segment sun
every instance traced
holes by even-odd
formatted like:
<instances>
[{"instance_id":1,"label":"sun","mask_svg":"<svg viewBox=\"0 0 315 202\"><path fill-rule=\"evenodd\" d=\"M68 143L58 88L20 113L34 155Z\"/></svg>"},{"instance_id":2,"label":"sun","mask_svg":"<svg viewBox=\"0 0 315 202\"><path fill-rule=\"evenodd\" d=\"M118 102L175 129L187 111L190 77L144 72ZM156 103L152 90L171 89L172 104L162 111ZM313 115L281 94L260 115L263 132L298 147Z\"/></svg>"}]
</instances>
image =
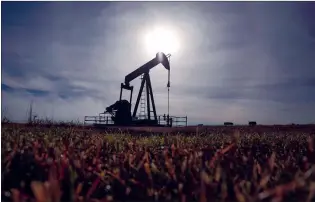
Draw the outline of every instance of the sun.
<instances>
[{"instance_id":1,"label":"sun","mask_svg":"<svg viewBox=\"0 0 315 202\"><path fill-rule=\"evenodd\" d=\"M175 30L171 30L170 28L162 27L155 27L155 28L147 32L145 36L145 43L148 54L153 55L151 54L155 54L158 52L162 52L166 54L176 54L179 48L179 44L178 35L176 35Z\"/></svg>"}]
</instances>

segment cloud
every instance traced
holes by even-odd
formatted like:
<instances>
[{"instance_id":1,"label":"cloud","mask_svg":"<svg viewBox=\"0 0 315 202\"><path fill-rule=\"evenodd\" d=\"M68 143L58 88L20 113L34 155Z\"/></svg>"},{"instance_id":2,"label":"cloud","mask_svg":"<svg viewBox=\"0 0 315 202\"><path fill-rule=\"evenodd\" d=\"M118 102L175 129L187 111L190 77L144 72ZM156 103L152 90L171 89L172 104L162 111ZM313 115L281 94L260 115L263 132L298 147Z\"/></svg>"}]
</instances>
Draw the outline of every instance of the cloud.
<instances>
[{"instance_id":1,"label":"cloud","mask_svg":"<svg viewBox=\"0 0 315 202\"><path fill-rule=\"evenodd\" d=\"M56 119L82 119L86 115L96 115L118 99L120 84L126 75L154 57L146 52L143 39L146 31L155 26L163 25L172 29L179 33L180 51L171 56L171 112L175 115L188 115L190 123L221 123L229 120L240 123L245 123L249 120L255 120L259 123L267 123L314 122L314 98L315 62L315 42L311 8L315 5L311 3L243 2L187 2L183 3L171 2L31 2L4 2L2 7L2 107L13 119L26 120L25 115L31 100L36 100L36 113L41 117L52 116L52 108ZM158 113L162 114L167 112L167 71L161 65L150 72ZM133 82L135 88L139 88L140 78Z\"/></svg>"}]
</instances>

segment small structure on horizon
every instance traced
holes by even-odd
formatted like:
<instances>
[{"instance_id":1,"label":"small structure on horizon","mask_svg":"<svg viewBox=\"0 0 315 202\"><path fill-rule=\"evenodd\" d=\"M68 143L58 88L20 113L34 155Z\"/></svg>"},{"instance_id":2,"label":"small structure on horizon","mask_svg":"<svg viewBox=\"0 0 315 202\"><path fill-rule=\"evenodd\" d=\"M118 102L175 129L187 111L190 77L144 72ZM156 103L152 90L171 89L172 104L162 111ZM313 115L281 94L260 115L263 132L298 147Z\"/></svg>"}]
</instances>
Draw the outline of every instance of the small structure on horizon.
<instances>
[{"instance_id":1,"label":"small structure on horizon","mask_svg":"<svg viewBox=\"0 0 315 202\"><path fill-rule=\"evenodd\" d=\"M233 126L234 125L233 122L224 122L224 126Z\"/></svg>"},{"instance_id":2,"label":"small structure on horizon","mask_svg":"<svg viewBox=\"0 0 315 202\"><path fill-rule=\"evenodd\" d=\"M257 125L256 121L249 121L248 125L249 124L251 126L256 126Z\"/></svg>"}]
</instances>

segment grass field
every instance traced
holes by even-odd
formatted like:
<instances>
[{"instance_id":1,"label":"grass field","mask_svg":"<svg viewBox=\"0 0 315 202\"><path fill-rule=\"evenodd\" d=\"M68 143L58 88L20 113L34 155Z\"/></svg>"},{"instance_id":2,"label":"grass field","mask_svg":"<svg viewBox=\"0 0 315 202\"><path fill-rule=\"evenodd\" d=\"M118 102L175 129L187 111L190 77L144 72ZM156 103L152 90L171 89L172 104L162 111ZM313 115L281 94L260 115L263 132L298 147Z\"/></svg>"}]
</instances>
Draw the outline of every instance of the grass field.
<instances>
[{"instance_id":1,"label":"grass field","mask_svg":"<svg viewBox=\"0 0 315 202\"><path fill-rule=\"evenodd\" d=\"M2 175L3 184L1 193L6 193L2 199L12 201L16 197L26 194L29 199L45 202L47 197L56 201L137 201L141 200L150 201L237 201L241 202L250 201L311 201L315 192L315 179L314 126L310 125L290 126L257 126L253 127L245 126L225 127L219 126L213 127L155 128L111 128L104 130L98 130L86 127L72 126L38 126L3 124L1 133ZM31 178L20 174L20 170L30 173ZM34 170L29 170L31 166L35 166ZM26 184L21 188L20 183Z\"/></svg>"}]
</instances>

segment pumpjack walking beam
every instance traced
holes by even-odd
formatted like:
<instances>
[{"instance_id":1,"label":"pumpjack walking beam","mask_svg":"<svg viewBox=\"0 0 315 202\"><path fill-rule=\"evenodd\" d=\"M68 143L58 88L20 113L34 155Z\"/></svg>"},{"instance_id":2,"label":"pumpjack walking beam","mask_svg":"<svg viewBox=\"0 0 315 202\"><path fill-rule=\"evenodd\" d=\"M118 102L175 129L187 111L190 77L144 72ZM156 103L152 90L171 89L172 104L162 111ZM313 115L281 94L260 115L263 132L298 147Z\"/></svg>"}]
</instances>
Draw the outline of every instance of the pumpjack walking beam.
<instances>
[{"instance_id":1,"label":"pumpjack walking beam","mask_svg":"<svg viewBox=\"0 0 315 202\"><path fill-rule=\"evenodd\" d=\"M148 73L150 69L151 69L161 63L167 70L170 70L170 66L169 61L166 55L165 54L160 52L161 53L157 53L155 58L154 58L150 61L145 64L129 74L125 77L125 84L126 86L130 86L130 82L136 78L140 76L144 73Z\"/></svg>"}]
</instances>

